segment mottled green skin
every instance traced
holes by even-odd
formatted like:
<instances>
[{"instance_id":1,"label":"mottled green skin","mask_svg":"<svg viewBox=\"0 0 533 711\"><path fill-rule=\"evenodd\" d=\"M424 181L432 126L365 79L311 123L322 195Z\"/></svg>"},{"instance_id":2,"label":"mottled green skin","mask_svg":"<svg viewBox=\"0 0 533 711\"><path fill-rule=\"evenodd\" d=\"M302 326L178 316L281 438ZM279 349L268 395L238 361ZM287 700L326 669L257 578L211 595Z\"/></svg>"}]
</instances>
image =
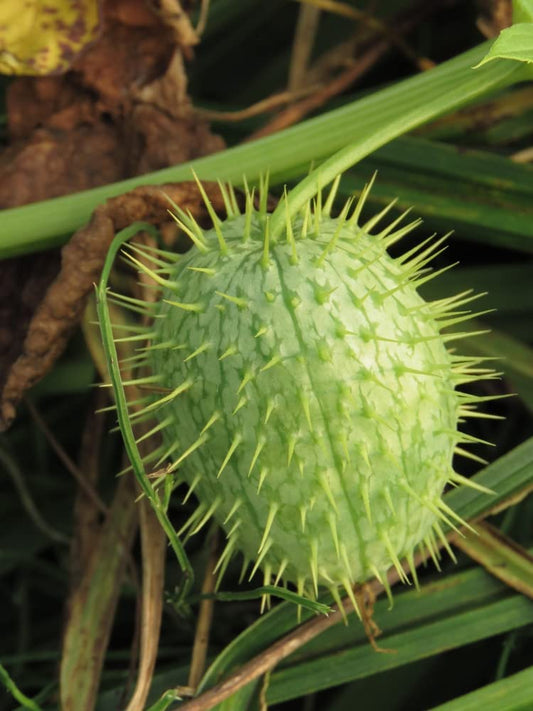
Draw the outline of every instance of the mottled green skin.
<instances>
[{"instance_id":1,"label":"mottled green skin","mask_svg":"<svg viewBox=\"0 0 533 711\"><path fill-rule=\"evenodd\" d=\"M177 286L165 292L162 299L202 304L201 312L190 312L162 301L154 344L170 341L184 348L152 350L150 359L164 386L172 389L191 377L195 384L159 413L161 419L172 413L174 423L163 431L166 444L180 441L174 460L195 441L216 410L222 417L207 430L208 440L184 460L181 470L189 483L201 472L195 492L201 502L221 501L214 515L221 525L238 497L243 503L225 527L229 531L240 517L237 548L254 562L272 502L279 506L268 536L272 543L260 566L276 572L284 559L289 560L283 578L292 582L313 580L313 559L318 570L318 582L328 585L362 581L389 568L393 562L386 538L399 558L410 553L429 531L437 516L416 497L437 503L450 473L457 420L457 403L450 360L430 311L405 276L405 268L390 258L379 241L356 228L344 228L333 249L317 263L339 223L324 217L319 234L296 241L297 263L291 258L293 248L286 242L269 245L269 267L262 266L264 232L257 217L249 241L242 243L244 217L226 221L222 226L229 253L222 257L214 233L205 233L211 249L203 254L195 247L179 260L170 276ZM218 472L236 435L242 439L218 479ZM251 461L259 441L266 442L248 476ZM211 347L185 363L186 357L207 342ZM214 276L189 270L190 266L213 268ZM246 300L246 305L232 303L216 291ZM281 361L260 372L276 355ZM219 359L232 346L237 353ZM265 481L257 494L261 471ZM429 374L407 373L405 367ZM302 509L305 513L305 527L302 531Z\"/></svg>"}]
</instances>

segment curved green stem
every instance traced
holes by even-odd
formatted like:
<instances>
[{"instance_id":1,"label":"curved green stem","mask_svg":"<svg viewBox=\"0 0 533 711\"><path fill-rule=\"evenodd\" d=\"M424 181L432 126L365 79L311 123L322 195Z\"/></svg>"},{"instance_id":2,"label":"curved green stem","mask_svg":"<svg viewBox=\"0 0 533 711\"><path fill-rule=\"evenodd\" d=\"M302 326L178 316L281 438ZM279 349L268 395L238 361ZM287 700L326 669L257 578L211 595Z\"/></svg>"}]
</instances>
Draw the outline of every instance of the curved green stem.
<instances>
[{"instance_id":1,"label":"curved green stem","mask_svg":"<svg viewBox=\"0 0 533 711\"><path fill-rule=\"evenodd\" d=\"M194 579L192 566L159 498L146 474L141 456L136 443L130 419L125 391L122 381L107 300L107 286L110 272L118 251L125 242L140 231L147 231L157 237L158 233L154 226L143 222L136 222L119 232L115 237L108 252L97 291L97 310L106 360L116 402L118 420L126 451L130 460L136 478L141 490L152 506L157 518L168 538L184 574L183 597L187 593Z\"/></svg>"}]
</instances>

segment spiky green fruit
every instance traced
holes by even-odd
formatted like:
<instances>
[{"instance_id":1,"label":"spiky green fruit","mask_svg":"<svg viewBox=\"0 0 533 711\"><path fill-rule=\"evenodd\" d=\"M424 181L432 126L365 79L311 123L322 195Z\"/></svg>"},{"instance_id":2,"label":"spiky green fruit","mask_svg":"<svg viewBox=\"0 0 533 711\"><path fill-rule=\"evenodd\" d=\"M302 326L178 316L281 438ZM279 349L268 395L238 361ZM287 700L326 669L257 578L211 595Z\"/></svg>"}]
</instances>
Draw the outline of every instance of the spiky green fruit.
<instances>
[{"instance_id":1,"label":"spiky green fruit","mask_svg":"<svg viewBox=\"0 0 533 711\"><path fill-rule=\"evenodd\" d=\"M265 582L293 582L300 593L314 595L321 584L335 590L383 574L405 556L411 561L414 547L423 540L431 547L440 520L453 515L440 498L446 482L459 480L452 468L452 455L462 436L457 430L458 416L468 414L465 395L455 390L457 384L476 377L475 363L449 354L440 328L457 317L456 307L472 298L466 295L427 304L416 291L427 278L427 266L437 245L423 245L396 260L386 250L417 223L398 228L399 220L375 235L369 233L382 215L360 227L361 200L350 214L351 202L336 219L317 203L288 218L283 238L275 242L269 241L266 208L254 209L249 194L245 214L240 214L230 191L227 201L228 217L223 223L213 214L215 228L205 232L182 212L177 219L196 244L184 255L155 257L153 274L164 287L151 331L148 359L160 396L145 409L158 417L165 445L156 465L166 461L192 486L200 504L184 529L193 534L213 515L226 531L228 541L219 566L223 569L232 554L241 551L254 572L262 568Z\"/></svg>"}]
</instances>

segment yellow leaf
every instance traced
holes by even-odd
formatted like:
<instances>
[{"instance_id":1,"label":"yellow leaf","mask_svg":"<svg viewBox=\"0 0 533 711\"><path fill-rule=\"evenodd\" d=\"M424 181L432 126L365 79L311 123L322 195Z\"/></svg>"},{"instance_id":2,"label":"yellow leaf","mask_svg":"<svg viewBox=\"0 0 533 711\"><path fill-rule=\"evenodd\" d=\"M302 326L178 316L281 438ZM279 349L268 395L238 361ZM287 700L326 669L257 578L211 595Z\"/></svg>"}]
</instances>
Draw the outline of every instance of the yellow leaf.
<instances>
[{"instance_id":1,"label":"yellow leaf","mask_svg":"<svg viewBox=\"0 0 533 711\"><path fill-rule=\"evenodd\" d=\"M98 0L21 0L1 0L0 5L0 73L10 74L44 75L66 71L80 51L97 36L100 18Z\"/></svg>"}]
</instances>

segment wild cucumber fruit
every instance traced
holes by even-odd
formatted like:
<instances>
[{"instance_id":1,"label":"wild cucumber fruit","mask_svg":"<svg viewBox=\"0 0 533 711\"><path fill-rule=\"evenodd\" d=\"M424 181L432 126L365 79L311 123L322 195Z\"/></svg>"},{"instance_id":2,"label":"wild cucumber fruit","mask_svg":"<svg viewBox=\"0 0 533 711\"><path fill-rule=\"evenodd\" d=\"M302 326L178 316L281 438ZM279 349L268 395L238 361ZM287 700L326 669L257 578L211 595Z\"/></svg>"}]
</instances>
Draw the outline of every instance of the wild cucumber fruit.
<instances>
[{"instance_id":1,"label":"wild cucumber fruit","mask_svg":"<svg viewBox=\"0 0 533 711\"><path fill-rule=\"evenodd\" d=\"M287 220L284 238L270 241L265 187L257 210L248 191L245 213L241 215L232 189L223 189L228 216L222 223L205 199L215 227L206 232L176 206L176 220L195 244L185 255L144 252L154 265L153 269L130 257L163 287L146 351L152 375L142 381L156 384L159 394L139 416L157 417L164 444L152 457L156 468L170 461L166 474L178 471L200 502L183 530L194 534L213 516L226 530L227 542L218 565L222 574L233 553L241 551L254 572L262 568L265 583L292 582L300 594L314 596L322 584L335 594L375 575L382 580L392 564L405 576L399 559L413 560L413 549L422 541L433 551L436 536L443 538L439 518L452 525L456 516L440 498L446 484L466 481L452 470L452 457L460 442L473 440L457 431L458 420L471 414L476 398L456 390L456 386L491 374L478 366L479 359L460 357L447 351L446 343L462 334L441 335L441 329L465 318L457 309L474 298L470 292L432 303L425 302L416 290L429 277L427 266L442 241L427 241L397 259L391 258L386 249L414 228L418 220L399 228L403 216L375 234L370 234L387 210L360 226L360 215L369 187L354 207L350 199L338 217L329 216L338 180L323 207L319 198Z\"/></svg>"}]
</instances>

